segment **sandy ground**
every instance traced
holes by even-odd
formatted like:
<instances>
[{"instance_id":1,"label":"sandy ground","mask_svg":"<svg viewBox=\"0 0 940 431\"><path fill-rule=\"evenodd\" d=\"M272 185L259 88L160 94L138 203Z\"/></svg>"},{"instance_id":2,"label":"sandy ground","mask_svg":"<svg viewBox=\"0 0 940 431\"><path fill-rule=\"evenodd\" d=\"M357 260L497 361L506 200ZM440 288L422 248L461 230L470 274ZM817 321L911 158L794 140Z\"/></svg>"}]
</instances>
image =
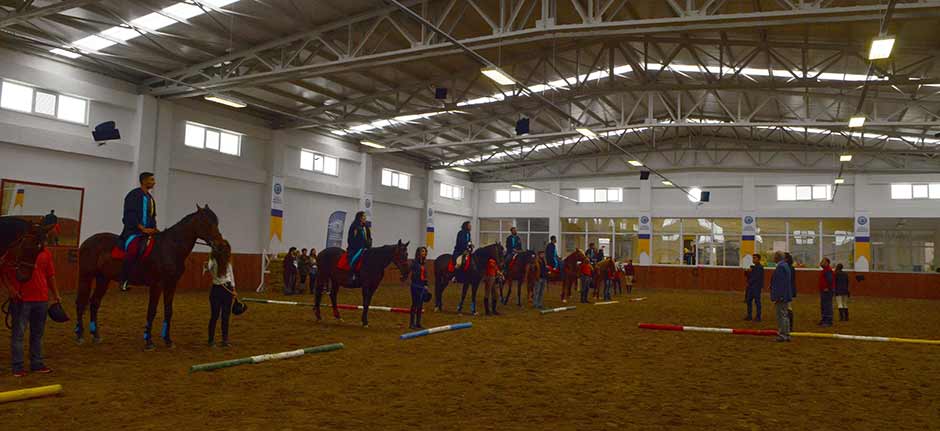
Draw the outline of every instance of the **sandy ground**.
<instances>
[{"instance_id":1,"label":"sandy ground","mask_svg":"<svg viewBox=\"0 0 940 431\"><path fill-rule=\"evenodd\" d=\"M743 294L694 291L636 290L633 295L647 300L603 306L580 306L573 312L543 315L529 308L502 305L500 317L458 316L452 312L426 314L425 327L472 320L474 328L401 342L397 337L407 331L407 316L373 311L368 329L360 328L358 312L344 311L344 321L316 323L309 308L252 304L247 314L233 319L232 348L206 348L207 291L188 291L176 296L174 336L177 346L144 353L141 336L146 303L144 288L125 293L111 289L101 310L103 344L74 344L71 324L47 324L46 361L55 373L15 379L9 375L8 354L4 354L0 391L58 383L66 388L62 396L0 405L0 423L8 430L51 429L328 429L332 430L457 429L773 429L940 429L940 347L802 338L790 343L775 343L771 338L639 330L638 322L773 329L772 308L765 292L764 324L743 322ZM840 333L940 339L939 303L929 301L856 298L851 307L851 321L829 329ZM191 375L189 365L336 342L346 343L345 350ZM818 330L810 324L818 318L816 298L803 295L796 301L797 330ZM405 288L391 284L379 290L375 305L407 306ZM340 303L359 303L359 291L343 290ZM547 295L547 306L560 306L557 285ZM451 286L444 303L452 311L457 293ZM275 294L252 294L243 296L287 299ZM0 337L7 341L10 332L3 328ZM289 299L311 301L310 295Z\"/></svg>"}]
</instances>

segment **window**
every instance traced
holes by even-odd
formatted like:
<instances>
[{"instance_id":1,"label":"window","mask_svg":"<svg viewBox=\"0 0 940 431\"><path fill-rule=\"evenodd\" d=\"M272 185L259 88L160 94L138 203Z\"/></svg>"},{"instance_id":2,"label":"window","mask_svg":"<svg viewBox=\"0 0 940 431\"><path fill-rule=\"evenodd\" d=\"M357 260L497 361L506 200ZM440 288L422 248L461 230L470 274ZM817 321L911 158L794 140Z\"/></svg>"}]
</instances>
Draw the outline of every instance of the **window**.
<instances>
[{"instance_id":1,"label":"window","mask_svg":"<svg viewBox=\"0 0 940 431\"><path fill-rule=\"evenodd\" d=\"M87 124L88 100L68 96L44 90L36 89L30 86L15 83L8 81L2 81L0 88L0 108L41 115L75 123Z\"/></svg>"},{"instance_id":2,"label":"window","mask_svg":"<svg viewBox=\"0 0 940 431\"><path fill-rule=\"evenodd\" d=\"M824 201L831 200L832 196L831 189L831 185L781 185L777 187L777 201Z\"/></svg>"},{"instance_id":3,"label":"window","mask_svg":"<svg viewBox=\"0 0 940 431\"><path fill-rule=\"evenodd\" d=\"M184 145L191 147L215 151L236 156L240 156L240 143L242 135L235 132L219 129L210 128L196 123L187 122L185 132Z\"/></svg>"},{"instance_id":4,"label":"window","mask_svg":"<svg viewBox=\"0 0 940 431\"><path fill-rule=\"evenodd\" d=\"M578 201L581 203L597 203L618 202L622 202L622 188L582 188L578 190Z\"/></svg>"},{"instance_id":5,"label":"window","mask_svg":"<svg viewBox=\"0 0 940 431\"><path fill-rule=\"evenodd\" d=\"M397 188L404 190L410 190L410 183L411 175L407 173L386 169L382 169L382 185Z\"/></svg>"},{"instance_id":6,"label":"window","mask_svg":"<svg viewBox=\"0 0 940 431\"><path fill-rule=\"evenodd\" d=\"M940 183L924 184L902 184L891 184L891 199L898 200L923 199L940 199Z\"/></svg>"},{"instance_id":7,"label":"window","mask_svg":"<svg viewBox=\"0 0 940 431\"><path fill-rule=\"evenodd\" d=\"M535 190L531 189L523 189L521 190L496 190L495 195L496 203L535 203Z\"/></svg>"},{"instance_id":8,"label":"window","mask_svg":"<svg viewBox=\"0 0 940 431\"><path fill-rule=\"evenodd\" d=\"M440 196L445 198L457 200L462 200L463 194L463 186L452 185L445 183L441 183L440 188Z\"/></svg>"},{"instance_id":9,"label":"window","mask_svg":"<svg viewBox=\"0 0 940 431\"><path fill-rule=\"evenodd\" d=\"M338 176L338 159L304 149L301 152L300 168L303 170L318 172L334 176Z\"/></svg>"}]
</instances>

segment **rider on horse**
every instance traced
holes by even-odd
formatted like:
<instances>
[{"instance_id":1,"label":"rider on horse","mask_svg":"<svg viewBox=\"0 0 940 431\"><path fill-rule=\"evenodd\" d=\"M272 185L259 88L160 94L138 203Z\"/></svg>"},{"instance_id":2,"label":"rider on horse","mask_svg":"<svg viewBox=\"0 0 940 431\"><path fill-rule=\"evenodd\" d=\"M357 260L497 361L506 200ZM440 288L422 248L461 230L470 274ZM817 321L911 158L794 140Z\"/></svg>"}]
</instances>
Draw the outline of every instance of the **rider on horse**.
<instances>
[{"instance_id":1,"label":"rider on horse","mask_svg":"<svg viewBox=\"0 0 940 431\"><path fill-rule=\"evenodd\" d=\"M359 260L366 249L371 248L372 242L371 225L367 221L366 215L364 211L360 211L356 213L355 218L349 227L347 238L348 247L347 248L348 261L351 271L354 284L358 278L358 271L356 268Z\"/></svg>"},{"instance_id":2,"label":"rider on horse","mask_svg":"<svg viewBox=\"0 0 940 431\"><path fill-rule=\"evenodd\" d=\"M471 221L466 221L462 223L461 228L458 232L456 237L455 246L451 258L451 266L457 266L458 258L469 252L472 248L471 231Z\"/></svg>"},{"instance_id":3,"label":"rider on horse","mask_svg":"<svg viewBox=\"0 0 940 431\"><path fill-rule=\"evenodd\" d=\"M125 196L123 210L123 230L120 236L120 245L124 248L125 254L119 283L123 292L128 290L128 281L133 266L143 254L146 248L146 238L159 232L156 226L156 203L150 192L156 184L154 173L144 172L139 175L140 187L132 190Z\"/></svg>"},{"instance_id":4,"label":"rider on horse","mask_svg":"<svg viewBox=\"0 0 940 431\"><path fill-rule=\"evenodd\" d=\"M516 227L511 227L510 231L511 233L506 239L506 245L505 268L506 272L508 273L513 259L517 253L522 251L522 245L520 237L518 235Z\"/></svg>"},{"instance_id":5,"label":"rider on horse","mask_svg":"<svg viewBox=\"0 0 940 431\"><path fill-rule=\"evenodd\" d=\"M595 243L591 242L593 243L589 243L589 248L585 251L585 255L588 259L592 266L596 264L603 259L603 254L596 248Z\"/></svg>"}]
</instances>

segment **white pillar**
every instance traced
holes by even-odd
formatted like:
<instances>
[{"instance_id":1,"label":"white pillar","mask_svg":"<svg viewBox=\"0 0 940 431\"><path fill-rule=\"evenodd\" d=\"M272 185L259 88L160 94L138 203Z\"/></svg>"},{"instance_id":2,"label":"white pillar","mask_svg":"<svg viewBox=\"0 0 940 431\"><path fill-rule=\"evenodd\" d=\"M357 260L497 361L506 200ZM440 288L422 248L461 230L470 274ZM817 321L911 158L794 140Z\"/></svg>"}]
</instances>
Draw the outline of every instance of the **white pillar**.
<instances>
[{"instance_id":1,"label":"white pillar","mask_svg":"<svg viewBox=\"0 0 940 431\"><path fill-rule=\"evenodd\" d=\"M547 198L550 199L551 207L547 214L549 218L549 236L555 235L560 241L561 235L561 227L560 214L561 198L551 195L546 195ZM549 188L553 193L560 194L561 192L561 183L557 181L549 184Z\"/></svg>"}]
</instances>

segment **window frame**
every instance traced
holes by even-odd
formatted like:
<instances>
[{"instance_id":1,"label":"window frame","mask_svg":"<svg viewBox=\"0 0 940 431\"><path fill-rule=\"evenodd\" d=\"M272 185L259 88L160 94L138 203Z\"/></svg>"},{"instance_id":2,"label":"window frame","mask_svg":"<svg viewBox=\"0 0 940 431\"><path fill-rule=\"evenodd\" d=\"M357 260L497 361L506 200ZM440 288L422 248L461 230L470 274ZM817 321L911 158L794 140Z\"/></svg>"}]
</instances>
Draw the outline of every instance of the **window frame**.
<instances>
[{"instance_id":1,"label":"window frame","mask_svg":"<svg viewBox=\"0 0 940 431\"><path fill-rule=\"evenodd\" d=\"M462 201L464 196L464 186L458 185L442 182L440 182L439 191L439 196L443 198L458 201ZM450 189L450 197L445 192L445 188Z\"/></svg>"},{"instance_id":2,"label":"window frame","mask_svg":"<svg viewBox=\"0 0 940 431\"><path fill-rule=\"evenodd\" d=\"M890 200L936 200L940 199L940 183L934 183L916 182L908 183L905 182L901 183L890 183ZM926 193L919 196L915 191L919 188L926 189ZM902 187L905 193L899 197L897 192L902 191Z\"/></svg>"},{"instance_id":3,"label":"window frame","mask_svg":"<svg viewBox=\"0 0 940 431\"><path fill-rule=\"evenodd\" d=\"M535 190L531 189L496 189L494 192L494 202L497 204L532 204L536 203L535 196ZM501 194L505 194L509 200L501 201L500 196ZM525 198L530 196L531 200Z\"/></svg>"},{"instance_id":4,"label":"window frame","mask_svg":"<svg viewBox=\"0 0 940 431\"><path fill-rule=\"evenodd\" d=\"M35 116L39 117L63 122L74 125L81 125L85 126L89 125L91 101L90 99L68 94L23 82L4 78L0 78L0 98L2 98L4 85L8 84L28 88L31 92L29 110L22 110L0 106L0 110ZM84 103L84 111L81 122L74 121L59 116L60 100L61 96L81 101ZM55 96L54 115L36 111L36 99L39 92Z\"/></svg>"},{"instance_id":5,"label":"window frame","mask_svg":"<svg viewBox=\"0 0 940 431\"><path fill-rule=\"evenodd\" d=\"M339 176L339 167L340 165L339 158L304 148L301 148L301 155L299 163L299 167L302 171L337 177ZM303 163L304 153L311 154L313 158L310 169L305 168ZM328 172L326 168L327 164L327 159L333 160L335 165L335 173ZM316 162L318 157L322 159L321 168L317 170L317 164Z\"/></svg>"},{"instance_id":6,"label":"window frame","mask_svg":"<svg viewBox=\"0 0 940 431\"><path fill-rule=\"evenodd\" d=\"M241 157L241 150L244 134L229 130L190 121L185 121L184 126L183 143L185 147L198 150L207 151L234 157ZM188 130L190 126L197 127L202 129L202 145L197 147L188 143ZM226 134L237 137L237 154L222 151L223 139ZM207 137L209 132L215 132L219 134L218 145L218 149L208 148L206 146Z\"/></svg>"},{"instance_id":7,"label":"window frame","mask_svg":"<svg viewBox=\"0 0 940 431\"><path fill-rule=\"evenodd\" d=\"M828 184L785 184L776 186L776 202L831 202L833 198L832 191L832 185ZM825 198L817 198L818 192L821 188L825 193Z\"/></svg>"},{"instance_id":8,"label":"window frame","mask_svg":"<svg viewBox=\"0 0 940 431\"><path fill-rule=\"evenodd\" d=\"M409 173L387 168L382 168L380 182L382 186L406 191L410 191L411 181L413 175ZM407 185L404 187L401 186L403 177L407 178ZM385 180L387 171L389 175L389 182L387 185Z\"/></svg>"},{"instance_id":9,"label":"window frame","mask_svg":"<svg viewBox=\"0 0 940 431\"><path fill-rule=\"evenodd\" d=\"M578 199L577 197L578 203L596 203L600 204L609 203L623 203L623 187L583 187L577 189ZM605 198L604 200L597 199L602 193ZM612 194L617 196L615 199L611 199ZM583 196L587 196L590 198L582 200Z\"/></svg>"}]
</instances>

